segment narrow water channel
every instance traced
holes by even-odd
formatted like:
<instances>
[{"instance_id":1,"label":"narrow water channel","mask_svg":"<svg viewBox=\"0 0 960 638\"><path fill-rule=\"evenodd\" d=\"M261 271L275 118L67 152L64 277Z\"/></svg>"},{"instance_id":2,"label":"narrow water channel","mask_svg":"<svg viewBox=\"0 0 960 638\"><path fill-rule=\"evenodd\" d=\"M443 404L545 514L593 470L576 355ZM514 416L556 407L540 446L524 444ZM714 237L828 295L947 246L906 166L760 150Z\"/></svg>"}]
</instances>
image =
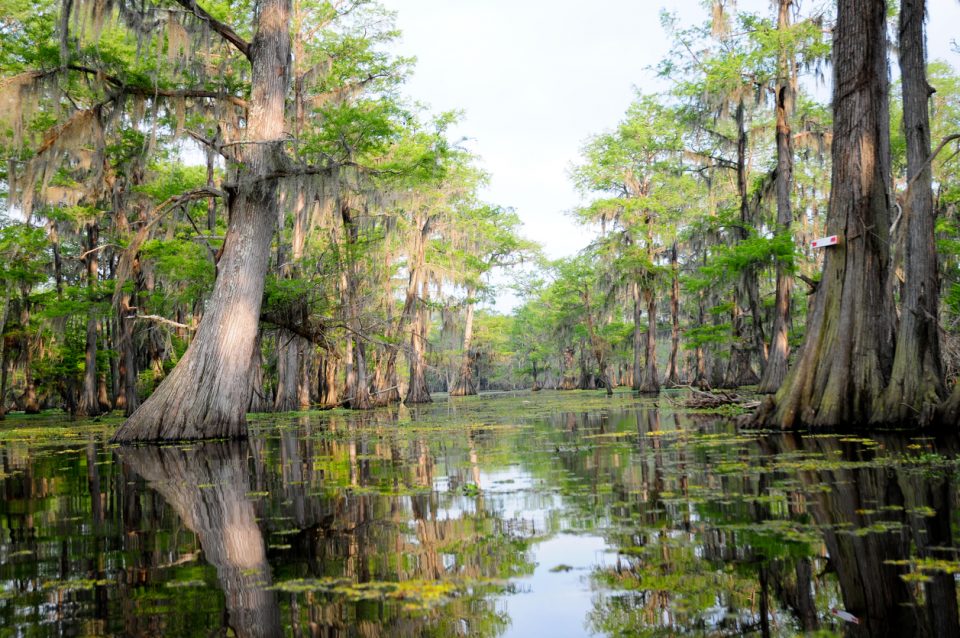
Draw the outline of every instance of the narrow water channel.
<instances>
[{"instance_id":1,"label":"narrow water channel","mask_svg":"<svg viewBox=\"0 0 960 638\"><path fill-rule=\"evenodd\" d=\"M14 414L0 429L0 636L523 636L818 635L957 636L957 441L893 433L871 436L741 433L718 417L681 410L670 395L655 400L581 392L456 399L417 409L254 416L251 440L158 447L117 447L105 443L117 423L65 423L50 416L16 423Z\"/></svg>"}]
</instances>

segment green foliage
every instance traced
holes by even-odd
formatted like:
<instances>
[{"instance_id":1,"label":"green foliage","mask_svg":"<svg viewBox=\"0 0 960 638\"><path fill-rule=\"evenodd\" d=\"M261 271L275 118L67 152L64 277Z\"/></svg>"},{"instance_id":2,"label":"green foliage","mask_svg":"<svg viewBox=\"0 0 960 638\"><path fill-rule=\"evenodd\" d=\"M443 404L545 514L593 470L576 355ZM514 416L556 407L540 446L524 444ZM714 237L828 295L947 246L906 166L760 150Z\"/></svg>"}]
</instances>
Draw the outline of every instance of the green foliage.
<instances>
[{"instance_id":1,"label":"green foliage","mask_svg":"<svg viewBox=\"0 0 960 638\"><path fill-rule=\"evenodd\" d=\"M684 338L683 347L690 350L706 345L727 343L730 340L730 323L720 323L692 327L684 330Z\"/></svg>"},{"instance_id":2,"label":"green foliage","mask_svg":"<svg viewBox=\"0 0 960 638\"><path fill-rule=\"evenodd\" d=\"M142 258L151 262L159 279L164 283L163 296L168 304L178 304L190 305L196 300L205 297L212 287L216 269L205 246L194 240L173 239L171 240L152 240L144 244L141 251Z\"/></svg>"},{"instance_id":3,"label":"green foliage","mask_svg":"<svg viewBox=\"0 0 960 638\"><path fill-rule=\"evenodd\" d=\"M737 276L749 269L760 267L768 267L779 263L785 265L789 272L793 271L796 254L793 238L787 233L770 237L762 237L754 235L733 245L721 246L716 248L708 263L700 269L704 277L699 283L707 281L712 283L733 281ZM698 281L694 278L690 281L695 287Z\"/></svg>"}]
</instances>

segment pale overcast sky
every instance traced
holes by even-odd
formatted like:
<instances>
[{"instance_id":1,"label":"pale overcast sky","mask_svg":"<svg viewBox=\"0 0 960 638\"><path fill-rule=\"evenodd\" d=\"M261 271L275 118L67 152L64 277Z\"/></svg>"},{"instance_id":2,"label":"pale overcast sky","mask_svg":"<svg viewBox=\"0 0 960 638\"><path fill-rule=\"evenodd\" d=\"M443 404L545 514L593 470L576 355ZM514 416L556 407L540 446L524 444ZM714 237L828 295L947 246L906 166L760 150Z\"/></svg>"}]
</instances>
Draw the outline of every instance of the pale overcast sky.
<instances>
[{"instance_id":1,"label":"pale overcast sky","mask_svg":"<svg viewBox=\"0 0 960 638\"><path fill-rule=\"evenodd\" d=\"M634 96L634 87L651 92L662 87L649 69L662 59L670 47L659 20L661 6L679 12L685 24L700 22L707 16L698 0L665 3L660 0L442 0L382 0L387 7L398 12L397 23L403 34L397 52L418 57L417 68L405 91L435 111L458 109L466 115L456 134L470 138L469 147L482 157L484 168L493 176L486 197L492 203L515 207L525 224L525 235L544 244L550 258L573 254L590 241L589 231L574 224L565 213L576 206L580 200L567 175L585 139L615 125ZM928 28L931 57L945 58L960 69L960 57L949 49L960 25L960 4L954 0L930 0ZM770 12L770 0L740 0L742 9Z\"/></svg>"}]
</instances>

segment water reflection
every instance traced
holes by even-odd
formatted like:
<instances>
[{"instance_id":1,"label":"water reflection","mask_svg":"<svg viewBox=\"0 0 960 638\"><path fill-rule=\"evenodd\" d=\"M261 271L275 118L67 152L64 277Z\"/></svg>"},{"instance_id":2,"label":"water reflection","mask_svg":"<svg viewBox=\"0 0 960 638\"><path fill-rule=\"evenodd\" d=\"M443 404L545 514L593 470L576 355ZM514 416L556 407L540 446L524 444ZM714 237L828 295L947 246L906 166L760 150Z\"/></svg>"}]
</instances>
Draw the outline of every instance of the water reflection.
<instances>
[{"instance_id":1,"label":"water reflection","mask_svg":"<svg viewBox=\"0 0 960 638\"><path fill-rule=\"evenodd\" d=\"M270 589L271 575L263 536L257 524L253 504L247 495L250 490L246 443L217 442L198 444L191 448L146 446L142 447L124 447L119 454L125 466L143 478L149 488L160 494L176 513L184 525L197 535L205 560L215 567L218 582L225 596L228 626L238 638L271 638L282 635L276 593Z\"/></svg>"},{"instance_id":2,"label":"water reflection","mask_svg":"<svg viewBox=\"0 0 960 638\"><path fill-rule=\"evenodd\" d=\"M108 431L44 440L0 434L0 635L424 636L736 635L787 636L819 631L828 634L958 636L955 574L960 573L952 520L956 518L956 442L900 437L786 436L736 432L729 424L622 396L585 406L592 395L539 393L535 405L522 399L464 400L409 412L335 413L259 420L249 443L115 450L103 443Z\"/></svg>"},{"instance_id":3,"label":"water reflection","mask_svg":"<svg viewBox=\"0 0 960 638\"><path fill-rule=\"evenodd\" d=\"M798 473L803 489L813 497L805 505L822 532L826 549L839 581L844 610L859 621L847 623L847 634L853 636L960 636L955 576L939 569L911 578L909 565L916 560L957 560L951 529L953 466L916 466L883 461L892 454L906 455L912 443L890 436L868 441L823 437L781 436L765 441L771 453L820 461L821 468L804 469ZM941 444L941 452L954 447L952 442Z\"/></svg>"}]
</instances>

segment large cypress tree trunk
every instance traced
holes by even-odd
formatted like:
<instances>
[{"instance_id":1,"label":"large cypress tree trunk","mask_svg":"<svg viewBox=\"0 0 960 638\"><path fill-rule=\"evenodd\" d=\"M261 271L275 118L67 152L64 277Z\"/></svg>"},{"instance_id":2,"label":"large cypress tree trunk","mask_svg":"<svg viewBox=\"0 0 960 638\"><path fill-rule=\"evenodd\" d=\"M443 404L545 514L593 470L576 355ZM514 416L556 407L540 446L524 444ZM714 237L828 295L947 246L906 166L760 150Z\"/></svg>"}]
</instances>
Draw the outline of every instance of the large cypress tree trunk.
<instances>
[{"instance_id":1,"label":"large cypress tree trunk","mask_svg":"<svg viewBox=\"0 0 960 638\"><path fill-rule=\"evenodd\" d=\"M385 406L401 402L402 398L399 391L399 384L396 365L398 353L398 348L393 344L386 346L387 351L379 357L374 373L372 384L374 390L373 403L377 406Z\"/></svg>"},{"instance_id":2,"label":"large cypress tree trunk","mask_svg":"<svg viewBox=\"0 0 960 638\"><path fill-rule=\"evenodd\" d=\"M840 0L833 47L835 132L832 147L832 187L826 232L843 238L838 246L829 248L801 354L777 395L756 416L759 423L782 428L863 425L869 422L874 404L885 388L893 357L892 304L884 282L889 254L889 176L888 87L886 58L885 3L881 0Z\"/></svg>"},{"instance_id":3,"label":"large cypress tree trunk","mask_svg":"<svg viewBox=\"0 0 960 638\"><path fill-rule=\"evenodd\" d=\"M907 148L907 176L908 186L902 205L906 239L903 257L904 281L902 289L902 309L891 378L885 393L873 416L875 422L895 423L913 421L926 425L933 420L935 410L945 393L942 374L938 322L939 286L935 238L931 167L928 161L931 152L928 101L931 90L926 79L926 61L923 24L926 0L902 0L899 25L899 61L902 81L903 119Z\"/></svg>"},{"instance_id":4,"label":"large cypress tree trunk","mask_svg":"<svg viewBox=\"0 0 960 638\"><path fill-rule=\"evenodd\" d=\"M426 347L428 315L426 304L429 297L429 289L424 267L426 262L426 245L432 225L432 218L419 215L415 219L415 231L411 237L412 243L408 250L410 269L404 308L401 319L402 323L410 325L410 348L408 352L409 374L409 382L404 402L408 404L432 402L426 383Z\"/></svg>"},{"instance_id":5,"label":"large cypress tree trunk","mask_svg":"<svg viewBox=\"0 0 960 638\"><path fill-rule=\"evenodd\" d=\"M113 441L238 438L247 436L245 414L251 390L249 375L252 351L256 340L264 283L279 207L277 182L271 175L284 167L286 159L283 153L285 98L290 82L290 0L261 0L258 7L256 34L248 52L253 70L246 141L253 142L238 147L237 184L229 203L229 222L213 292L195 337L182 359L149 399L116 431Z\"/></svg>"},{"instance_id":6,"label":"large cypress tree trunk","mask_svg":"<svg viewBox=\"0 0 960 638\"><path fill-rule=\"evenodd\" d=\"M777 166L776 187L777 209L777 233L789 237L792 220L791 195L793 166L792 149L792 136L789 118L793 108L792 63L788 50L781 45L778 63L778 74L776 90L776 126ZM786 375L789 354L788 331L790 320L790 302L793 278L786 264L778 260L776 268L776 287L775 312L770 352L758 388L759 392L772 393L779 389ZM778 11L778 30L784 34L789 29L791 0L780 0Z\"/></svg>"}]
</instances>

